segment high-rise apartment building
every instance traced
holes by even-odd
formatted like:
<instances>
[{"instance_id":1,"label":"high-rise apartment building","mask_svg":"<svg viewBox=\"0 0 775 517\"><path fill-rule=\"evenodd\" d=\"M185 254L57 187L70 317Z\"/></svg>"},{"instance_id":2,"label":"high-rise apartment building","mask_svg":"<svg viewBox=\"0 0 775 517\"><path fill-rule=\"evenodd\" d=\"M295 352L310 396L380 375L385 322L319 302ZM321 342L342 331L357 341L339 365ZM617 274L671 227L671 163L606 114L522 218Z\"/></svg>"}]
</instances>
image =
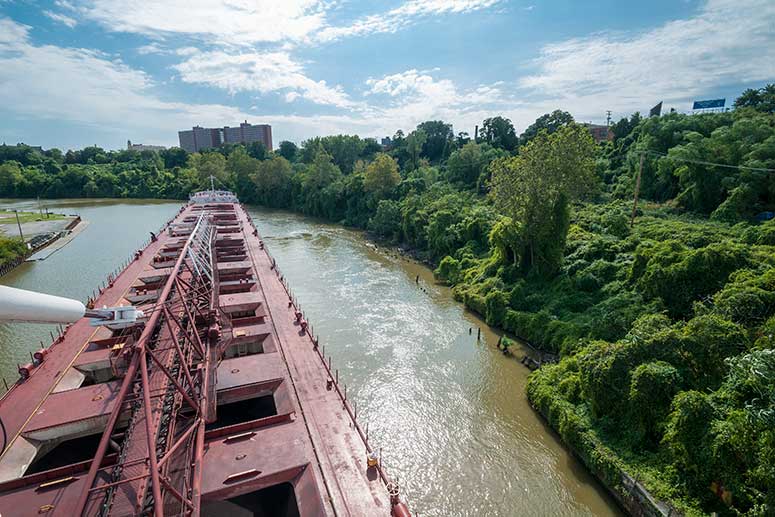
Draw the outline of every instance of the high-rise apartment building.
<instances>
[{"instance_id":1,"label":"high-rise apartment building","mask_svg":"<svg viewBox=\"0 0 775 517\"><path fill-rule=\"evenodd\" d=\"M262 124L254 125L244 121L239 127L207 128L196 126L189 130L179 131L179 137L180 147L189 152L197 152L204 149L219 147L227 143L249 143L259 141L272 151L272 138L271 125Z\"/></svg>"}]
</instances>

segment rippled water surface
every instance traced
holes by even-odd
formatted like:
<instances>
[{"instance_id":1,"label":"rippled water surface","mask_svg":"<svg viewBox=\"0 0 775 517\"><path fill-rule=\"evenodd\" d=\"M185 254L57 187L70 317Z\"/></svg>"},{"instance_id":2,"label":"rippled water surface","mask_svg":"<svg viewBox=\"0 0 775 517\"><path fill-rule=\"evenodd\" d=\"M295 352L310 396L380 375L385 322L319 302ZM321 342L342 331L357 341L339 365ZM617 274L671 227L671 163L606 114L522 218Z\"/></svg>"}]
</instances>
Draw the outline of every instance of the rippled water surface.
<instances>
[{"instance_id":1,"label":"rippled water surface","mask_svg":"<svg viewBox=\"0 0 775 517\"><path fill-rule=\"evenodd\" d=\"M302 307L348 388L348 394L357 400L359 417L369 422L370 441L383 448L383 459L391 475L398 477L413 510L422 516L547 515L620 515L613 503L529 407L524 392L528 370L517 361L503 356L495 347L498 336L452 299L449 289L435 285L429 269L367 242L360 233L283 212L252 209L254 219L282 272L286 275ZM84 299L99 282L146 237L177 211L178 203L99 201L49 202L52 210L80 214L91 223L81 235L46 261L25 265L0 280L4 284ZM42 338L46 342L50 326L0 324L0 369L5 377L13 380L15 367ZM33 208L35 202L16 202L12 206ZM476 333L481 326L483 339L477 343Z\"/></svg>"}]
</instances>

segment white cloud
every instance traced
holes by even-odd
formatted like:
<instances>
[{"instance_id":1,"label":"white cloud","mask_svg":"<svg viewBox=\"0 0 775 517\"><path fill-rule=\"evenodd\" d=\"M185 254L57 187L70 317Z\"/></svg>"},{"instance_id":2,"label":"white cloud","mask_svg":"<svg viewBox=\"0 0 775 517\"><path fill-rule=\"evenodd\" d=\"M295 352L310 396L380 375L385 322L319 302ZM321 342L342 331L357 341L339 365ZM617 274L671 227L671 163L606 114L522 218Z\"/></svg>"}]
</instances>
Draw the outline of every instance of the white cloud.
<instances>
[{"instance_id":1,"label":"white cloud","mask_svg":"<svg viewBox=\"0 0 775 517\"><path fill-rule=\"evenodd\" d=\"M471 12L491 7L501 2L501 0L411 0L387 12L372 15L356 20L352 24L338 27L331 26L325 28L318 33L317 39L324 42L347 37L378 33L393 33L413 23L418 19L447 14L455 14Z\"/></svg>"},{"instance_id":2,"label":"white cloud","mask_svg":"<svg viewBox=\"0 0 775 517\"><path fill-rule=\"evenodd\" d=\"M410 0L391 10L363 17L343 26L332 26L327 19L328 12L338 4L333 0L136 0L129 9L125 0L73 0L73 4L65 1L60 3L114 31L141 34L153 37L168 34L182 34L198 37L208 42L244 46L257 43L275 43L329 41L345 37L377 32L394 32L421 19L437 15L465 13L488 8L504 0Z\"/></svg>"},{"instance_id":3,"label":"white cloud","mask_svg":"<svg viewBox=\"0 0 775 517\"><path fill-rule=\"evenodd\" d=\"M75 6L84 16L96 21L113 31L134 33L155 37L166 34L184 34L199 37L209 42L237 44L242 45L260 42L278 42L302 39L312 32L322 27L324 20L324 3L320 0L285 0L281 2L269 0L137 0L129 6L125 0L80 0Z\"/></svg>"},{"instance_id":4,"label":"white cloud","mask_svg":"<svg viewBox=\"0 0 775 517\"><path fill-rule=\"evenodd\" d=\"M775 45L775 3L770 0L709 0L697 15L687 19L671 21L659 27L636 33L601 33L547 45L537 60L538 72L521 79L518 84L526 92L561 102L581 119L596 113L599 118L606 108L626 114L636 109L643 109L660 100L668 102L684 102L713 88L775 79L775 62L772 51Z\"/></svg>"},{"instance_id":5,"label":"white cloud","mask_svg":"<svg viewBox=\"0 0 775 517\"><path fill-rule=\"evenodd\" d=\"M302 67L286 52L245 53L235 54L218 51L195 53L184 61L172 67L179 72L183 82L210 85L233 93L242 92L258 92L264 94L272 92L285 92L287 100L291 101L300 96L314 103L345 108L356 106L339 86L328 86L325 81L316 81L306 76Z\"/></svg>"},{"instance_id":6,"label":"white cloud","mask_svg":"<svg viewBox=\"0 0 775 517\"><path fill-rule=\"evenodd\" d=\"M153 42L142 46L136 49L136 52L141 55L160 54L165 54L169 52L160 46L157 42Z\"/></svg>"},{"instance_id":7,"label":"white cloud","mask_svg":"<svg viewBox=\"0 0 775 517\"><path fill-rule=\"evenodd\" d=\"M367 95L379 97L379 101L372 104L370 113L364 115L364 119L370 120L370 124L382 134L391 134L398 128L411 130L420 122L432 119L442 119L453 123L457 130L472 131L474 125L479 123L485 118L494 114L519 107L520 103L502 91L502 83L479 85L470 89L460 89L452 80L443 78L438 79L433 76L441 72L437 69L429 70L410 69L403 72L367 80L366 84L369 88Z\"/></svg>"},{"instance_id":8,"label":"white cloud","mask_svg":"<svg viewBox=\"0 0 775 517\"><path fill-rule=\"evenodd\" d=\"M128 135L141 135L144 140L177 146L177 130L198 124L213 126L233 125L240 120L248 119L256 122L273 124L276 141L283 139L301 140L310 136L342 131L368 132L367 123L347 116L318 116L270 115L259 113L248 113L238 108L220 104L191 104L163 100L156 92L156 86L148 75L101 53L85 49L32 44L28 35L29 28L6 18L0 18L0 98L4 99L0 112L9 121L11 114L28 119L48 120L98 128L104 139L96 143L103 145L124 142ZM45 145L58 145L54 139Z\"/></svg>"},{"instance_id":9,"label":"white cloud","mask_svg":"<svg viewBox=\"0 0 775 517\"><path fill-rule=\"evenodd\" d=\"M420 93L426 96L432 97L434 93L439 94L443 96L454 95L454 87L450 80L445 80L435 81L429 74L414 69L399 73L385 76L379 79L370 79L365 82L371 87L370 93L375 94L383 93L394 97L398 95Z\"/></svg>"},{"instance_id":10,"label":"white cloud","mask_svg":"<svg viewBox=\"0 0 775 517\"><path fill-rule=\"evenodd\" d=\"M77 20L69 16L65 15L61 13L57 13L49 10L44 10L43 13L44 15L53 20L63 24L70 28L74 28L77 24Z\"/></svg>"},{"instance_id":11,"label":"white cloud","mask_svg":"<svg viewBox=\"0 0 775 517\"><path fill-rule=\"evenodd\" d=\"M175 54L179 56L189 56L197 53L200 51L196 47L192 47L188 46L190 47L185 47L179 48L175 50Z\"/></svg>"},{"instance_id":12,"label":"white cloud","mask_svg":"<svg viewBox=\"0 0 775 517\"><path fill-rule=\"evenodd\" d=\"M64 121L104 128L109 131L149 131L168 132L168 140L176 134L174 130L198 123L232 123L245 117L238 109L221 105L195 105L164 101L154 94L154 85L148 75L112 59L108 56L91 50L32 44L28 38L28 28L7 19L0 19L0 98L4 98L3 109L26 118L38 118Z\"/></svg>"},{"instance_id":13,"label":"white cloud","mask_svg":"<svg viewBox=\"0 0 775 517\"><path fill-rule=\"evenodd\" d=\"M3 46L10 46L18 44L18 43L27 39L30 27L28 26L17 23L7 18L0 18L0 49Z\"/></svg>"},{"instance_id":14,"label":"white cloud","mask_svg":"<svg viewBox=\"0 0 775 517\"><path fill-rule=\"evenodd\" d=\"M70 2L66 0L56 0L55 5L64 9L75 11L76 9L74 5Z\"/></svg>"}]
</instances>

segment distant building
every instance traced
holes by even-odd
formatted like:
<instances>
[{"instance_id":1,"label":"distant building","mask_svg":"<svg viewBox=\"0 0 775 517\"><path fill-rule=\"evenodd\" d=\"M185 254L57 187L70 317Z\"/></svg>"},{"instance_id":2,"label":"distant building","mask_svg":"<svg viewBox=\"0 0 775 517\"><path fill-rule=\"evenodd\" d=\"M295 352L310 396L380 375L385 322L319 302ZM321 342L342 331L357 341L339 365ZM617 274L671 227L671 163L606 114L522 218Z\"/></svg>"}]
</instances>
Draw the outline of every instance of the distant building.
<instances>
[{"instance_id":1,"label":"distant building","mask_svg":"<svg viewBox=\"0 0 775 517\"><path fill-rule=\"evenodd\" d=\"M223 143L220 134L221 130L216 128L204 128L200 126L195 126L190 130L179 131L179 137L180 147L189 152L199 152L200 150L219 147Z\"/></svg>"},{"instance_id":2,"label":"distant building","mask_svg":"<svg viewBox=\"0 0 775 517\"><path fill-rule=\"evenodd\" d=\"M161 151L166 149L165 146L154 145L138 144L132 144L131 140L127 140L127 150L142 151Z\"/></svg>"},{"instance_id":3,"label":"distant building","mask_svg":"<svg viewBox=\"0 0 775 517\"><path fill-rule=\"evenodd\" d=\"M391 147L392 142L390 137L385 137L381 139L381 146L386 149L390 147Z\"/></svg>"},{"instance_id":4,"label":"distant building","mask_svg":"<svg viewBox=\"0 0 775 517\"><path fill-rule=\"evenodd\" d=\"M613 131L611 131L610 127L606 125L600 125L588 123L583 125L587 127L596 143L600 143L606 141L612 141L614 138Z\"/></svg>"},{"instance_id":5,"label":"distant building","mask_svg":"<svg viewBox=\"0 0 775 517\"><path fill-rule=\"evenodd\" d=\"M245 121L237 127L207 128L196 126L189 130L179 131L179 137L180 147L189 152L197 152L204 149L220 147L224 144L245 144L253 142L262 142L268 150L272 150L272 134L271 125L266 124L254 125Z\"/></svg>"}]
</instances>

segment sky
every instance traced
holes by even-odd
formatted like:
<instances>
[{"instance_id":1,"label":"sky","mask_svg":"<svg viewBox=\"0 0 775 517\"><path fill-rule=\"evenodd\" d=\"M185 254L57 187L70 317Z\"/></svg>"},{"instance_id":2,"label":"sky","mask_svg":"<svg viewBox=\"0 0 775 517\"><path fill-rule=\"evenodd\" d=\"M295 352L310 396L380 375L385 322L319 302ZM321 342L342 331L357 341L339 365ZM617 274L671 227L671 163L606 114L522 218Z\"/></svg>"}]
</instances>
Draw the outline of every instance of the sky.
<instances>
[{"instance_id":1,"label":"sky","mask_svg":"<svg viewBox=\"0 0 775 517\"><path fill-rule=\"evenodd\" d=\"M272 124L275 147L282 140L300 141L322 134L352 134L378 138L412 130L422 121L441 119L470 134L487 117L501 115L512 119L518 133L542 114L559 108L571 112L578 121L604 123L609 109L615 121L636 111L646 112L659 101L682 112L690 111L692 100L726 97L728 106L742 90L775 81L775 0L653 0L646 2L559 0L395 0L387 1L311 0L0 0L0 141L66 149L95 144L110 149L125 147L127 142L177 146L177 131L199 125L209 127L236 126L242 121Z\"/></svg>"}]
</instances>

